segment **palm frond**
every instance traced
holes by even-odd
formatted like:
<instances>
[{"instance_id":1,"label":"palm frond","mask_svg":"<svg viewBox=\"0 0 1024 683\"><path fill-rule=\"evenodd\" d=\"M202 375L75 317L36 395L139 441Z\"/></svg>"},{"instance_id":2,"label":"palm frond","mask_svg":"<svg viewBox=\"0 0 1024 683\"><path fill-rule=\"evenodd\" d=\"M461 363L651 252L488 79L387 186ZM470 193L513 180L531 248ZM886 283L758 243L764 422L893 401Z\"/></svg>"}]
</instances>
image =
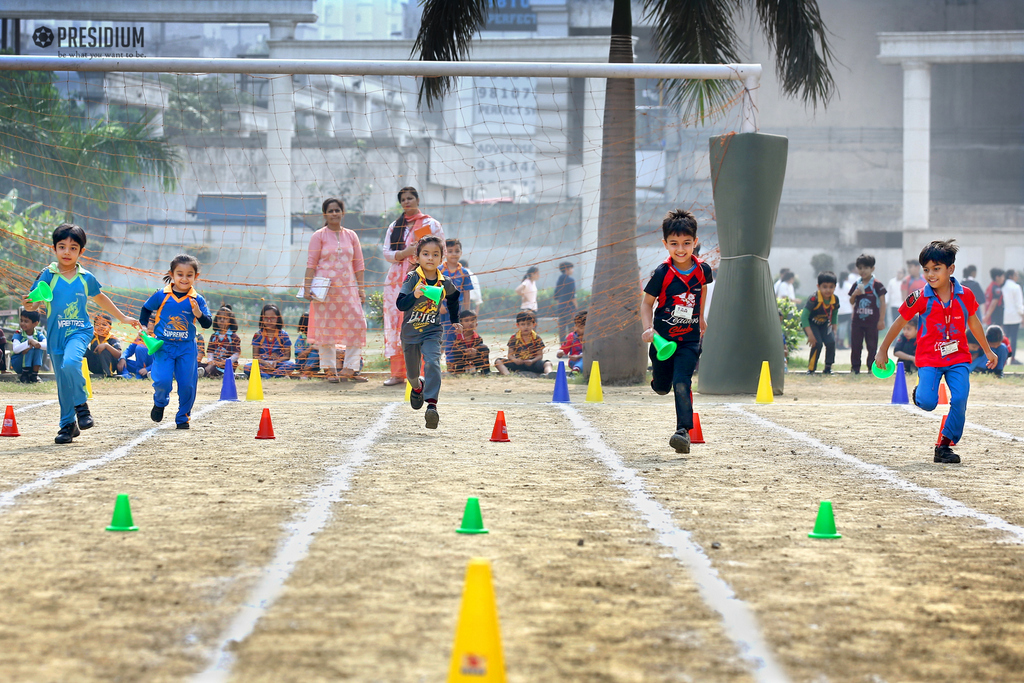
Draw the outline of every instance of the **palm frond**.
<instances>
[{"instance_id":1,"label":"palm frond","mask_svg":"<svg viewBox=\"0 0 1024 683\"><path fill-rule=\"evenodd\" d=\"M422 0L423 9L421 26L413 47L413 55L419 52L419 59L425 61L459 61L467 55L472 38L486 22L490 0ZM451 77L422 78L419 93L419 104L425 103L429 109L455 86Z\"/></svg>"},{"instance_id":2,"label":"palm frond","mask_svg":"<svg viewBox=\"0 0 1024 683\"><path fill-rule=\"evenodd\" d=\"M817 0L754 0L758 16L767 39L776 54L776 70L779 76L783 92L789 96L799 95L804 101L815 107L820 103L825 107L835 92L835 84L829 67L834 58L827 39L827 30L821 18Z\"/></svg>"},{"instance_id":3,"label":"palm frond","mask_svg":"<svg viewBox=\"0 0 1024 683\"><path fill-rule=\"evenodd\" d=\"M737 48L738 40L734 27L735 14L739 8L737 0L644 0L643 7L644 16L652 26L660 63L704 64L734 63L739 61ZM694 113L702 120L712 112L725 106L735 94L739 84L732 81L674 80L664 82L669 101L684 107L684 116L688 118Z\"/></svg>"}]
</instances>

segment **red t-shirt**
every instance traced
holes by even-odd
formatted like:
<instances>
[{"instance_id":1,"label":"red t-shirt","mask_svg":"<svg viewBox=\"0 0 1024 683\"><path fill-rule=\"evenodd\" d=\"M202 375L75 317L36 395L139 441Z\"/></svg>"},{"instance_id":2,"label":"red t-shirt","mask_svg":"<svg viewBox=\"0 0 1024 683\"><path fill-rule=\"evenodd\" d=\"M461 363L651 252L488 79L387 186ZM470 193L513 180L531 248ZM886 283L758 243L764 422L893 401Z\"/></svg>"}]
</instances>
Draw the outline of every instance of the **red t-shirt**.
<instances>
[{"instance_id":1,"label":"red t-shirt","mask_svg":"<svg viewBox=\"0 0 1024 683\"><path fill-rule=\"evenodd\" d=\"M950 278L954 294L945 306L929 285L910 294L900 308L900 315L907 321L915 315L921 315L915 357L916 365L920 367L946 367L960 363L970 363L972 359L967 342L967 319L978 310L978 304L971 290L963 287L955 278ZM957 342L957 350L943 357L940 346L953 341Z\"/></svg>"}]
</instances>

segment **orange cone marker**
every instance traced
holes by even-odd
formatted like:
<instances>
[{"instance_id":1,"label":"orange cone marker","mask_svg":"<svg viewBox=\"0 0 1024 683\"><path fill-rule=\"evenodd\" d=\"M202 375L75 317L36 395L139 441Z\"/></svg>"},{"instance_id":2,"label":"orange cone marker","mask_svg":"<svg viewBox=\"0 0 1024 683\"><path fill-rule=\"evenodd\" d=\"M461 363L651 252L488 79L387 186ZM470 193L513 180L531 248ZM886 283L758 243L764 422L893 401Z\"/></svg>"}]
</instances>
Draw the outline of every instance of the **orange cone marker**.
<instances>
[{"instance_id":1,"label":"orange cone marker","mask_svg":"<svg viewBox=\"0 0 1024 683\"><path fill-rule=\"evenodd\" d=\"M935 445L938 446L941 444L942 435L946 422L946 417L947 416L943 415L941 421L940 428L936 443ZM951 446L956 446L956 443L951 443Z\"/></svg>"},{"instance_id":2,"label":"orange cone marker","mask_svg":"<svg viewBox=\"0 0 1024 683\"><path fill-rule=\"evenodd\" d=\"M275 439L269 408L264 408L262 413L258 433L255 439Z\"/></svg>"},{"instance_id":3,"label":"orange cone marker","mask_svg":"<svg viewBox=\"0 0 1024 683\"><path fill-rule=\"evenodd\" d=\"M704 444L705 442L703 437L701 424L698 412L693 412L693 427L689 432L690 440L691 444Z\"/></svg>"},{"instance_id":4,"label":"orange cone marker","mask_svg":"<svg viewBox=\"0 0 1024 683\"><path fill-rule=\"evenodd\" d=\"M940 382L939 390L938 405L949 405L950 402L948 393L947 388L944 382Z\"/></svg>"},{"instance_id":5,"label":"orange cone marker","mask_svg":"<svg viewBox=\"0 0 1024 683\"><path fill-rule=\"evenodd\" d=\"M20 436L15 419L13 406L7 405L2 425L2 429L0 429L0 437L16 437Z\"/></svg>"},{"instance_id":6,"label":"orange cone marker","mask_svg":"<svg viewBox=\"0 0 1024 683\"><path fill-rule=\"evenodd\" d=\"M490 440L492 442L510 442L504 414L504 411L498 411Z\"/></svg>"}]
</instances>

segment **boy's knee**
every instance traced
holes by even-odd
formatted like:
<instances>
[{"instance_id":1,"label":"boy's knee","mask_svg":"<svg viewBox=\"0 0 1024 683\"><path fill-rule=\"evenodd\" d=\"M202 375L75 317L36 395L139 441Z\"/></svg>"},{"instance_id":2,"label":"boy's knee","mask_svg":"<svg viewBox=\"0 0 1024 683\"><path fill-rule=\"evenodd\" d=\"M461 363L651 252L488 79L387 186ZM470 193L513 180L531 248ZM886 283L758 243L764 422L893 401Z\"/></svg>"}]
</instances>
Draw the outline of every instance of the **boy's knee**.
<instances>
[{"instance_id":1,"label":"boy's knee","mask_svg":"<svg viewBox=\"0 0 1024 683\"><path fill-rule=\"evenodd\" d=\"M691 391L692 383L688 382L676 382L673 386L675 393L684 395L689 396Z\"/></svg>"}]
</instances>

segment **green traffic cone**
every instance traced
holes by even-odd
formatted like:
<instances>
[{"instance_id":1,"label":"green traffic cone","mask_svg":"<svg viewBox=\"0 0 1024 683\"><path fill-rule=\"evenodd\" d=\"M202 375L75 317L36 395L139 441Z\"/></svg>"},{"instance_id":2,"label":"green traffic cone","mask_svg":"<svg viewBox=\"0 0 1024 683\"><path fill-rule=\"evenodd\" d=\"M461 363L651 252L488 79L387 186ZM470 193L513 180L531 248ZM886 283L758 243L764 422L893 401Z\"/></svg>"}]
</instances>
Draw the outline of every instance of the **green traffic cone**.
<instances>
[{"instance_id":1,"label":"green traffic cone","mask_svg":"<svg viewBox=\"0 0 1024 683\"><path fill-rule=\"evenodd\" d=\"M836 528L831 501L821 501L813 532L808 534L808 538L829 539L841 538L841 535L836 532Z\"/></svg>"},{"instance_id":2,"label":"green traffic cone","mask_svg":"<svg viewBox=\"0 0 1024 683\"><path fill-rule=\"evenodd\" d=\"M468 497L461 526L456 533L471 534L484 534L490 532L483 525L481 512L478 498L474 497Z\"/></svg>"},{"instance_id":3,"label":"green traffic cone","mask_svg":"<svg viewBox=\"0 0 1024 683\"><path fill-rule=\"evenodd\" d=\"M117 496L111 524L105 529L108 531L137 531L138 527L134 525L130 509L129 498L127 494L120 494Z\"/></svg>"}]
</instances>

